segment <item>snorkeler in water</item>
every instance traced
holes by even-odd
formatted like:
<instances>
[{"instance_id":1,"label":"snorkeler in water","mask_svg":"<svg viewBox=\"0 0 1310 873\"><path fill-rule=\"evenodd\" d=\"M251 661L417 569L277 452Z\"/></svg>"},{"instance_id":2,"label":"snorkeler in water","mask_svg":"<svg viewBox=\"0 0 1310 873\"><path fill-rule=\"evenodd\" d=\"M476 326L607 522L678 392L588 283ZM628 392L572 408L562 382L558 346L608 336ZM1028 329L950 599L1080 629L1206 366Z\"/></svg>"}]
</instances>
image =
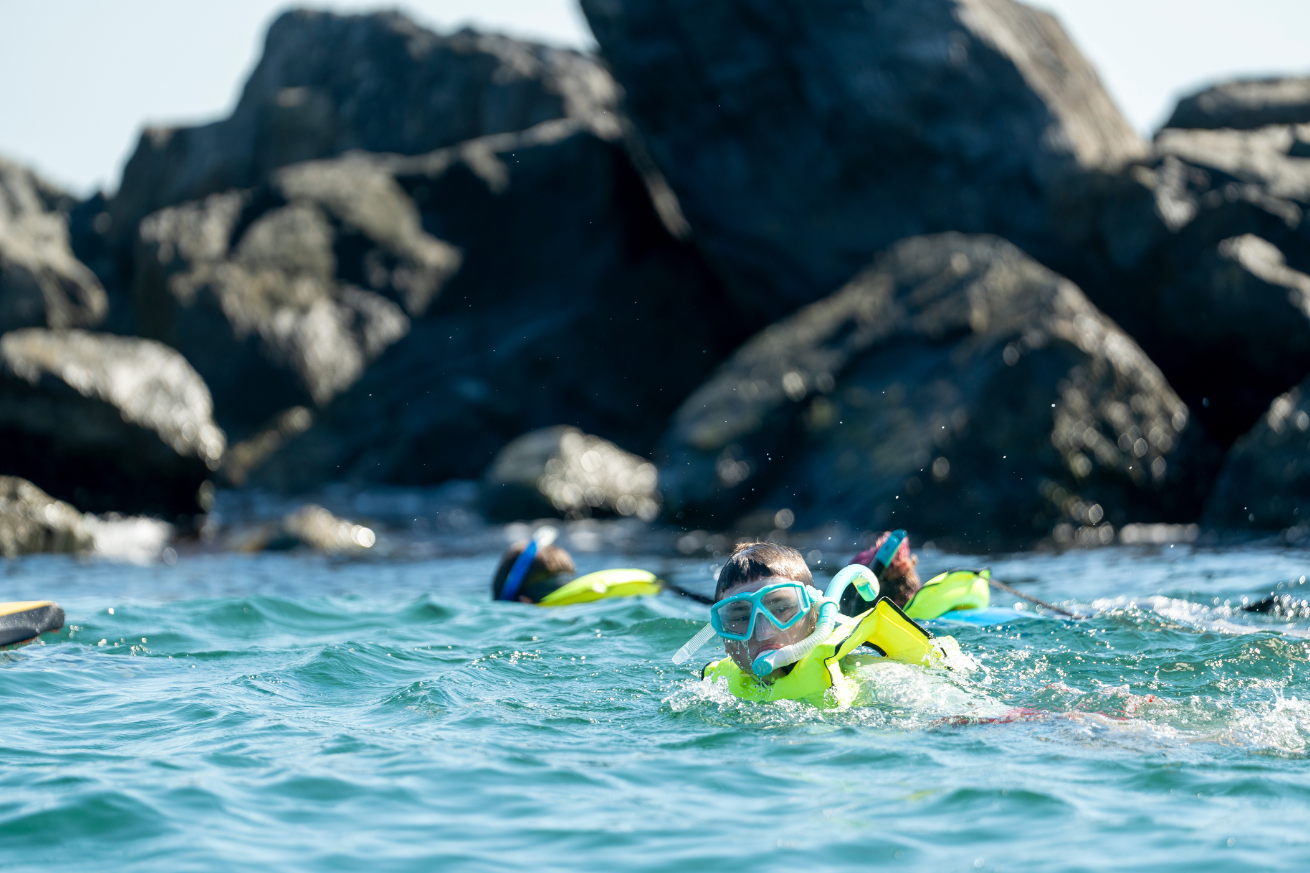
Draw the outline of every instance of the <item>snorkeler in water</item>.
<instances>
[{"instance_id":1,"label":"snorkeler in water","mask_svg":"<svg viewBox=\"0 0 1310 873\"><path fill-rule=\"evenodd\" d=\"M880 582L880 591L915 620L932 620L954 610L986 609L990 602L990 569L963 569L947 571L923 583L917 573L918 556L912 553L908 536L905 530L882 532L872 547L854 556L852 563L870 567ZM853 588L846 591L841 604L842 613L855 616L870 606Z\"/></svg>"},{"instance_id":2,"label":"snorkeler in water","mask_svg":"<svg viewBox=\"0 0 1310 873\"><path fill-rule=\"evenodd\" d=\"M530 540L514 544L503 554L492 580L492 600L517 602L547 606L564 606L617 597L652 596L666 590L700 602L709 603L709 598L690 592L659 578L653 572L632 568L618 568L599 571L577 577L574 561L567 551L554 544L558 532L553 528L544 527L537 530Z\"/></svg>"},{"instance_id":3,"label":"snorkeler in water","mask_svg":"<svg viewBox=\"0 0 1310 873\"><path fill-rule=\"evenodd\" d=\"M948 617L953 613L968 610L986 610L990 604L990 588L994 587L1053 612L1069 617L1078 617L1069 611L1026 594L992 578L989 569L952 569L921 583L917 570L918 556L912 553L906 531L902 529L881 533L872 547L856 555L852 563L870 567L879 580L882 594L894 601L911 618L922 621ZM845 591L841 605L842 614L856 615L869 607L869 602L862 599L854 588Z\"/></svg>"},{"instance_id":4,"label":"snorkeler in water","mask_svg":"<svg viewBox=\"0 0 1310 873\"><path fill-rule=\"evenodd\" d=\"M847 705L855 698L856 686L845 674L868 659L884 659L925 666L941 665L959 650L951 637L936 638L910 619L891 598L879 595L879 581L868 567L853 564L838 572L824 593L817 589L803 557L795 549L772 543L740 544L718 574L710 625L686 644L674 657L675 664L685 661L716 632L723 640L728 657L712 662L701 673L705 681L724 681L733 696L756 701L805 700L817 706ZM854 587L870 605L856 617L840 616L838 608L844 592Z\"/></svg>"}]
</instances>

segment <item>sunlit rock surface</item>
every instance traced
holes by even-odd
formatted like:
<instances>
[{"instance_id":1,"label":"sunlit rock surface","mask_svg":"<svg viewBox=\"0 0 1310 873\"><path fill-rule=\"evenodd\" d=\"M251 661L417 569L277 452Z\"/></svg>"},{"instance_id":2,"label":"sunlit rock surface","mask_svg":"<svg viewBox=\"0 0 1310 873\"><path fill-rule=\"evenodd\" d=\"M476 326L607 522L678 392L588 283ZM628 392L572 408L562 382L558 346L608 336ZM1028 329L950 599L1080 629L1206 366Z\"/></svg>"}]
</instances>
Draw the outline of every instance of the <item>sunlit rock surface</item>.
<instances>
[{"instance_id":1,"label":"sunlit rock surface","mask_svg":"<svg viewBox=\"0 0 1310 873\"><path fill-rule=\"evenodd\" d=\"M318 504L306 504L277 521L247 532L235 542L236 549L243 551L279 551L300 548L331 554L360 554L373 547L376 541L376 534L371 528L339 517Z\"/></svg>"},{"instance_id":2,"label":"sunlit rock surface","mask_svg":"<svg viewBox=\"0 0 1310 873\"><path fill-rule=\"evenodd\" d=\"M1042 197L1052 182L1070 171L1116 163L1143 151L1143 145L1105 92L1094 70L1051 15L1007 0L893 0L889 2L781 0L583 0L582 5L609 66L626 92L625 107L677 195L697 241L742 303L772 318L833 292L884 247L905 236L947 230L996 233L1036 252L1049 241Z\"/></svg>"},{"instance_id":3,"label":"sunlit rock surface","mask_svg":"<svg viewBox=\"0 0 1310 873\"><path fill-rule=\"evenodd\" d=\"M418 154L484 135L522 130L549 119L592 116L610 110L617 96L612 79L598 65L578 53L467 30L449 35L435 34L395 11L353 16L297 9L283 14L269 28L261 58L230 117L201 127L148 128L124 171L122 186L106 208L115 226L125 232L155 210L229 189L253 187L279 167L354 150Z\"/></svg>"},{"instance_id":4,"label":"sunlit rock surface","mask_svg":"<svg viewBox=\"0 0 1310 873\"><path fill-rule=\"evenodd\" d=\"M94 543L81 514L75 507L53 498L27 480L17 477L0 475L0 556L10 558L33 553L78 553L90 550Z\"/></svg>"},{"instance_id":5,"label":"sunlit rock surface","mask_svg":"<svg viewBox=\"0 0 1310 873\"><path fill-rule=\"evenodd\" d=\"M141 334L166 342L181 351L204 378L214 394L217 421L233 438L244 438L289 406L322 406L358 380L367 365L408 332L411 317L422 315L461 262L458 250L423 231L417 209L386 167L362 156L333 161L301 163L276 172L269 185L252 191L231 191L158 212L142 222L134 273L134 305Z\"/></svg>"},{"instance_id":6,"label":"sunlit rock surface","mask_svg":"<svg viewBox=\"0 0 1310 873\"><path fill-rule=\"evenodd\" d=\"M494 519L529 519L556 515L574 519L602 515L634 516L650 522L659 515L660 498L656 465L605 440L565 425L537 430L513 440L498 453L482 482L482 504L488 516Z\"/></svg>"},{"instance_id":7,"label":"sunlit rock surface","mask_svg":"<svg viewBox=\"0 0 1310 873\"><path fill-rule=\"evenodd\" d=\"M409 332L389 346L354 383L318 411L311 427L292 437L248 473L248 485L282 491L310 490L325 481L421 485L454 478L479 479L500 447L527 431L565 421L639 453L648 451L678 405L757 324L740 317L693 247L672 237L656 212L646 186L621 142L602 137L587 123L557 120L523 132L484 138L421 156L370 158L404 191L426 232L459 253L458 268L420 309L407 309ZM353 155L326 164L363 160Z\"/></svg>"},{"instance_id":8,"label":"sunlit rock surface","mask_svg":"<svg viewBox=\"0 0 1310 873\"><path fill-rule=\"evenodd\" d=\"M159 513L167 516L199 512L198 489L218 466L225 447L225 436L213 422L210 393L198 375L177 352L157 342L74 330L62 332L31 328L3 334L0 344L0 473L25 477L50 494L91 512Z\"/></svg>"},{"instance_id":9,"label":"sunlit rock surface","mask_svg":"<svg viewBox=\"0 0 1310 873\"><path fill-rule=\"evenodd\" d=\"M1289 124L1310 123L1310 77L1280 77L1256 79L1243 79L1219 83L1181 99L1166 124L1165 128L1220 129L1253 129L1272 124Z\"/></svg>"},{"instance_id":10,"label":"sunlit rock surface","mask_svg":"<svg viewBox=\"0 0 1310 873\"><path fill-rule=\"evenodd\" d=\"M997 238L947 234L902 241L839 292L767 328L735 353L679 410L657 456L670 519L721 528L747 510L788 511L798 530L837 521L860 528L900 526L971 548L1005 547L1048 536L1067 543L1080 536L1107 543L1124 522L1194 520L1217 465L1217 453L1192 423L1187 409L1138 346L1090 304L1075 286Z\"/></svg>"},{"instance_id":11,"label":"sunlit rock surface","mask_svg":"<svg viewBox=\"0 0 1310 873\"><path fill-rule=\"evenodd\" d=\"M1220 476L1206 507L1206 523L1221 528L1272 530L1310 526L1310 386L1304 382L1276 399L1253 429L1239 440L1228 453ZM1304 539L1308 531L1303 531L1299 538Z\"/></svg>"},{"instance_id":12,"label":"sunlit rock surface","mask_svg":"<svg viewBox=\"0 0 1310 873\"><path fill-rule=\"evenodd\" d=\"M95 326L105 315L107 304L105 292L96 276L74 256L69 243L68 214L73 205L72 198L48 185L28 170L0 158L0 332L26 327L70 328Z\"/></svg>"},{"instance_id":13,"label":"sunlit rock surface","mask_svg":"<svg viewBox=\"0 0 1310 873\"><path fill-rule=\"evenodd\" d=\"M1058 267L1085 288L1090 298L1143 346L1205 427L1226 446L1252 426L1274 398L1310 373L1310 327L1303 302L1303 275L1310 271L1310 223L1305 220L1310 194L1310 126L1274 125L1252 130L1165 130L1157 137L1152 156L1115 173L1089 173L1068 182L1054 199L1053 219L1078 257Z\"/></svg>"}]
</instances>

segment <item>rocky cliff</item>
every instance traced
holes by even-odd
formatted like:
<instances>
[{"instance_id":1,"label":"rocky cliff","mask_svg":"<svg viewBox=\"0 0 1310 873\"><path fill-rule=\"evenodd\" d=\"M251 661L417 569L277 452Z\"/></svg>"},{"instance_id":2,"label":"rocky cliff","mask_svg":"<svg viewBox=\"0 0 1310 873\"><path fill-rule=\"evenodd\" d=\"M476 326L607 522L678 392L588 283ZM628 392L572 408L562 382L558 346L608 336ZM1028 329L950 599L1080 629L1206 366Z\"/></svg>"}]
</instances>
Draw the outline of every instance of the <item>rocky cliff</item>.
<instances>
[{"instance_id":1,"label":"rocky cliff","mask_svg":"<svg viewBox=\"0 0 1310 873\"><path fill-rule=\"evenodd\" d=\"M1128 128L1089 65L1052 16L1008 0L722 0L582 0L601 58L471 31L435 35L398 14L287 13L277 20L232 116L199 127L147 128L116 192L78 202L10 163L0 165L0 467L83 511L146 512L191 523L216 485L295 494L333 483L364 487L482 480L482 506L496 516L607 514L726 529L906 526L967 549L1112 542L1125 524L1200 522L1243 530L1300 526L1303 382L1310 372L1310 126L1302 79L1225 82L1187 98L1149 144Z\"/></svg>"}]
</instances>

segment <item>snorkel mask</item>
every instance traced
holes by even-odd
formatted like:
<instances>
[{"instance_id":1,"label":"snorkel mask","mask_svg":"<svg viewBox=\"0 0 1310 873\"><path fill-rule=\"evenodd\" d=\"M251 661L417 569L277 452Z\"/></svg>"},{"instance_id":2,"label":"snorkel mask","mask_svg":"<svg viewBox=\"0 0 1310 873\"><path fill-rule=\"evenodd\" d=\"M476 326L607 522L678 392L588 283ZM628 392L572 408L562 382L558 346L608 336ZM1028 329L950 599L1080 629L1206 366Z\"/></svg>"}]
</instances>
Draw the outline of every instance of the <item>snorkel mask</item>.
<instances>
[{"instance_id":1,"label":"snorkel mask","mask_svg":"<svg viewBox=\"0 0 1310 873\"><path fill-rule=\"evenodd\" d=\"M557 528L546 526L536 530L527 546L514 562L499 595L496 599L500 601L512 601L516 599L527 575L540 549L552 545L558 535Z\"/></svg>"},{"instance_id":2,"label":"snorkel mask","mask_svg":"<svg viewBox=\"0 0 1310 873\"><path fill-rule=\"evenodd\" d=\"M755 633L761 618L780 631L792 626L816 607L819 611L815 630L802 640L787 646L761 653L751 665L751 672L761 679L779 668L799 661L830 637L836 626L839 602L842 594L852 583L866 600L876 600L879 588L877 578L868 567L854 563L838 572L824 593L794 580L781 580L750 593L735 595L717 602L711 608L711 622L675 653L673 663L684 663L716 633L726 639L742 641L750 639Z\"/></svg>"}]
</instances>

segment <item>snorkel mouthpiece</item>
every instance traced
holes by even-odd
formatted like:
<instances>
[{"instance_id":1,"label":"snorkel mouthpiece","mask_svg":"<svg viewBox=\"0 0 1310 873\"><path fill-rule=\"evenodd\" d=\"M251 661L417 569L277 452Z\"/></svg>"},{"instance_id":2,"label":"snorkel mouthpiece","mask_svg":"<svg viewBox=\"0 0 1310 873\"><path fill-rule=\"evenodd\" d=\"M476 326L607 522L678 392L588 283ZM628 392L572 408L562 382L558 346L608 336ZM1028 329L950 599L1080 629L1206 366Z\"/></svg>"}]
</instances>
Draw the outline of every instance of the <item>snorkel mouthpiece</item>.
<instances>
[{"instance_id":1,"label":"snorkel mouthpiece","mask_svg":"<svg viewBox=\"0 0 1310 873\"><path fill-rule=\"evenodd\" d=\"M758 678L764 678L780 667L792 664L802 659L832 635L837 623L838 607L842 593L851 584L855 584L857 589L866 600L876 600L879 590L878 580L869 568L857 563L844 568L836 574L819 604L818 620L814 631L801 641L785 647L763 653L752 662L752 671Z\"/></svg>"}]
</instances>

